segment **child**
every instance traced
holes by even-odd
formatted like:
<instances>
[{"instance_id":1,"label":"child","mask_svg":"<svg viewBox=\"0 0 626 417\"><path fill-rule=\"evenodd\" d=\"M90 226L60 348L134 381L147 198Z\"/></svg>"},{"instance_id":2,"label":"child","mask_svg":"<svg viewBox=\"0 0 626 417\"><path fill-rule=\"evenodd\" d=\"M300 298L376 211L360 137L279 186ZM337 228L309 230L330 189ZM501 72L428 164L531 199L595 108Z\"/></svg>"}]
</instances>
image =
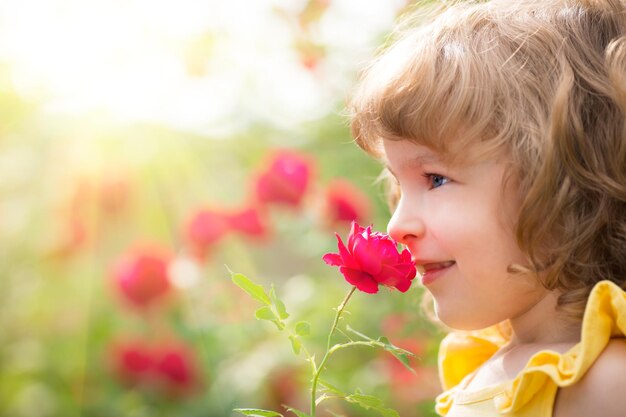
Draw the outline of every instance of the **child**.
<instances>
[{"instance_id":1,"label":"child","mask_svg":"<svg viewBox=\"0 0 626 417\"><path fill-rule=\"evenodd\" d=\"M351 103L352 132L359 146L383 160L395 185L394 212L388 227L390 235L410 250L440 321L454 330L442 342L439 356L440 376L445 390L437 399L437 413L449 416L626 416L626 291L626 73L626 3L622 0L495 0L448 4L434 17L408 29L365 70Z\"/></svg>"}]
</instances>

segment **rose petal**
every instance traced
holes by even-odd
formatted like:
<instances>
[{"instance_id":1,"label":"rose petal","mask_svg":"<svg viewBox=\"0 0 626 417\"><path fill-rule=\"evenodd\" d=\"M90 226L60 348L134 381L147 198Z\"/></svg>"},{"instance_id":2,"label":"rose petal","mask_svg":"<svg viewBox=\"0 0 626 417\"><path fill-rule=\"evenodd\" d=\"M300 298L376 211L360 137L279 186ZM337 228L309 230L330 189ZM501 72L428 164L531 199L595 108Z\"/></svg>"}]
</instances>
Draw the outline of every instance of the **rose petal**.
<instances>
[{"instance_id":1,"label":"rose petal","mask_svg":"<svg viewBox=\"0 0 626 417\"><path fill-rule=\"evenodd\" d=\"M357 262L364 271L372 275L376 275L380 273L382 266L379 253L375 250L375 246L369 244L371 243L364 239L355 239L355 244L352 250Z\"/></svg>"},{"instance_id":2,"label":"rose petal","mask_svg":"<svg viewBox=\"0 0 626 417\"><path fill-rule=\"evenodd\" d=\"M342 259L342 265L352 268L357 269L359 268L358 264L354 257L349 251L344 244L340 236L336 235L338 242L338 246L339 254Z\"/></svg>"},{"instance_id":3,"label":"rose petal","mask_svg":"<svg viewBox=\"0 0 626 417\"><path fill-rule=\"evenodd\" d=\"M340 271L345 278L347 282L357 287L360 291L368 293L378 293L378 284L372 277L365 273L361 271L343 267L340 267Z\"/></svg>"},{"instance_id":4,"label":"rose petal","mask_svg":"<svg viewBox=\"0 0 626 417\"><path fill-rule=\"evenodd\" d=\"M363 228L359 226L356 222L352 222L351 227L351 229L348 238L348 247L353 247L355 238L359 235L360 235L363 230Z\"/></svg>"},{"instance_id":5,"label":"rose petal","mask_svg":"<svg viewBox=\"0 0 626 417\"><path fill-rule=\"evenodd\" d=\"M399 291L404 293L405 292L411 287L411 280L403 279L402 278L395 286L395 288Z\"/></svg>"},{"instance_id":6,"label":"rose petal","mask_svg":"<svg viewBox=\"0 0 626 417\"><path fill-rule=\"evenodd\" d=\"M343 265L342 258L339 254L332 253L328 253L323 256L323 261L329 265L334 266L341 266Z\"/></svg>"}]
</instances>

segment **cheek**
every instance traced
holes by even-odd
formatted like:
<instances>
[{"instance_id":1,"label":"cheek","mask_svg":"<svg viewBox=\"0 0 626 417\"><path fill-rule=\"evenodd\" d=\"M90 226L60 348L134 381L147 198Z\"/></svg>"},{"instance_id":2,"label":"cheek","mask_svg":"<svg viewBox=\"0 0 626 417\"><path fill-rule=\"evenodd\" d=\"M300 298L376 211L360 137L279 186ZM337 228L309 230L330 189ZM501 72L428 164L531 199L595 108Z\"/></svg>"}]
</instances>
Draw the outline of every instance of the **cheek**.
<instances>
[{"instance_id":1,"label":"cheek","mask_svg":"<svg viewBox=\"0 0 626 417\"><path fill-rule=\"evenodd\" d=\"M454 256L458 261L464 264L472 264L473 268L482 263L487 268L495 269L505 273L509 264L522 262L524 258L516 243L512 230L507 230L498 219L499 213L478 201L471 201L467 199L461 203L453 204L439 204L430 216L429 227L432 236L449 256Z\"/></svg>"},{"instance_id":2,"label":"cheek","mask_svg":"<svg viewBox=\"0 0 626 417\"><path fill-rule=\"evenodd\" d=\"M486 237L491 227L490 217L479 207L466 200L455 199L451 201L447 201L433 202L432 209L427 212L428 225L434 237L441 242L447 242L455 246L473 243L478 243Z\"/></svg>"}]
</instances>

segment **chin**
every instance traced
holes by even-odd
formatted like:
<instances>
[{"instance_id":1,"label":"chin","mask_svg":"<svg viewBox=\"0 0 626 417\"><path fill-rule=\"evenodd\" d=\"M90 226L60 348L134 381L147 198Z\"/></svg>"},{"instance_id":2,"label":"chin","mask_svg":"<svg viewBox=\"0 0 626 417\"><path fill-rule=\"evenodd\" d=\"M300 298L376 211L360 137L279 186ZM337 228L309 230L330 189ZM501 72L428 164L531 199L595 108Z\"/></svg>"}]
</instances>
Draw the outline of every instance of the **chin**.
<instances>
[{"instance_id":1,"label":"chin","mask_svg":"<svg viewBox=\"0 0 626 417\"><path fill-rule=\"evenodd\" d=\"M454 330L463 331L472 331L484 329L500 322L498 321L494 321L492 317L491 319L480 317L475 314L465 312L461 309L458 308L454 309L447 309L441 308L435 301L435 307L434 309L436 317L447 327Z\"/></svg>"}]
</instances>

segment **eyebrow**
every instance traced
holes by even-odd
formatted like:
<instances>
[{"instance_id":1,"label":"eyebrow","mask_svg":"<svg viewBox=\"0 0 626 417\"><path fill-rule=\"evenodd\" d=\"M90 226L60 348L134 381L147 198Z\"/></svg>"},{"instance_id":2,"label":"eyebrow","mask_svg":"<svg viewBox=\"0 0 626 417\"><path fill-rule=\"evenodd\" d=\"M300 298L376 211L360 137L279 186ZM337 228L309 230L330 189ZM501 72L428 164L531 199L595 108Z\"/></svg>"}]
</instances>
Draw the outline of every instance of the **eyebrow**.
<instances>
[{"instance_id":1,"label":"eyebrow","mask_svg":"<svg viewBox=\"0 0 626 417\"><path fill-rule=\"evenodd\" d=\"M402 169L413 168L417 168L421 167L426 164L433 163L443 163L442 159L436 155L421 155L404 162L401 167ZM395 177L396 175L390 167L389 162L385 159L384 164L387 170Z\"/></svg>"}]
</instances>

